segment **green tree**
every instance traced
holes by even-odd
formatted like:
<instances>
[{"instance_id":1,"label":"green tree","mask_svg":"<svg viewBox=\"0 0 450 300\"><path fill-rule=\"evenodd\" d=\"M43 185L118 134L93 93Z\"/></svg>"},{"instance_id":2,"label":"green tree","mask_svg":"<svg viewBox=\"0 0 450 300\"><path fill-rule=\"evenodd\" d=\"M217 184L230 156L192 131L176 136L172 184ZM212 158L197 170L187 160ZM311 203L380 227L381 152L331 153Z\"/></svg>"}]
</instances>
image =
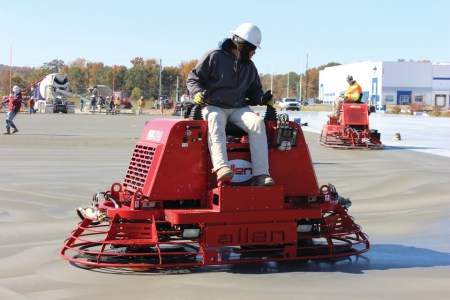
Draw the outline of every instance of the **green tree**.
<instances>
[{"instance_id":1,"label":"green tree","mask_svg":"<svg viewBox=\"0 0 450 300\"><path fill-rule=\"evenodd\" d=\"M115 92L120 91L126 97L132 94L134 88L139 88L143 97L156 99L159 93L160 83L160 74L162 75L161 82L161 93L174 99L178 93L186 88L186 82L188 74L197 63L197 59L180 63L177 67L167 66L162 70L158 60L153 58L145 60L141 57L136 57L129 61L134 65L129 69L125 66L106 66L101 62L89 62L82 58L78 58L66 66L62 60L55 59L44 64L39 68L13 67L14 77L12 84L17 84L25 87L43 78L48 74L58 72L68 75L71 90L76 93L83 94L89 86L101 84L113 88ZM318 98L318 81L319 71L327 67L341 65L334 61L316 68L307 69L303 75L292 72L285 74L259 74L264 90L272 89L275 99L280 99L287 96L298 97L300 89L300 76L302 76L302 98ZM9 94L10 85L9 68L0 65L0 93Z\"/></svg>"},{"instance_id":2,"label":"green tree","mask_svg":"<svg viewBox=\"0 0 450 300\"><path fill-rule=\"evenodd\" d=\"M112 87L114 91L120 91L124 92L125 88L125 78L128 71L126 67L124 66L119 66L115 65L114 67L113 65L113 76L111 86Z\"/></svg>"},{"instance_id":3,"label":"green tree","mask_svg":"<svg viewBox=\"0 0 450 300\"><path fill-rule=\"evenodd\" d=\"M159 82L160 66L157 61L156 59L150 59L145 61L144 66L148 73L148 79L147 77L148 85L148 90L144 93L144 97L154 99L156 99L158 95L159 91Z\"/></svg>"},{"instance_id":4,"label":"green tree","mask_svg":"<svg viewBox=\"0 0 450 300\"><path fill-rule=\"evenodd\" d=\"M134 87L131 93L130 100L135 101L136 101L142 96L142 92L140 88L139 87L135 87L135 89Z\"/></svg>"},{"instance_id":5,"label":"green tree","mask_svg":"<svg viewBox=\"0 0 450 300\"><path fill-rule=\"evenodd\" d=\"M177 77L179 77L179 69L176 67L165 67L163 72L162 73L162 83L163 81L162 90L162 94L166 95L171 98L175 100L178 91L177 90Z\"/></svg>"},{"instance_id":6,"label":"green tree","mask_svg":"<svg viewBox=\"0 0 450 300\"><path fill-rule=\"evenodd\" d=\"M144 59L141 57L136 57L130 60L130 61L133 66L133 67L140 66L144 66Z\"/></svg>"},{"instance_id":7,"label":"green tree","mask_svg":"<svg viewBox=\"0 0 450 300\"><path fill-rule=\"evenodd\" d=\"M187 62L183 62L178 66L180 79L179 78L180 84L180 88L185 89L186 89L186 83L189 72L197 65L198 61L199 60L191 60Z\"/></svg>"},{"instance_id":8,"label":"green tree","mask_svg":"<svg viewBox=\"0 0 450 300\"><path fill-rule=\"evenodd\" d=\"M64 66L65 65L63 60L54 59L52 61L44 63L42 67L45 69L46 69L52 73L59 73L60 71Z\"/></svg>"},{"instance_id":9,"label":"green tree","mask_svg":"<svg viewBox=\"0 0 450 300\"><path fill-rule=\"evenodd\" d=\"M87 87L85 83L85 71L79 67L71 67L68 71L68 78L70 85L70 87L71 91L77 94L86 94L87 92Z\"/></svg>"},{"instance_id":10,"label":"green tree","mask_svg":"<svg viewBox=\"0 0 450 300\"><path fill-rule=\"evenodd\" d=\"M149 75L147 70L145 69L143 65L137 64L136 64L129 70L128 71L125 76L125 90L127 94L131 94L131 91L136 87L140 88L142 90L148 90L148 79Z\"/></svg>"},{"instance_id":11,"label":"green tree","mask_svg":"<svg viewBox=\"0 0 450 300\"><path fill-rule=\"evenodd\" d=\"M86 60L81 58L77 58L77 59L70 63L67 67L66 73L68 77L69 82L71 91L77 94L87 94L87 77L88 79L87 71Z\"/></svg>"},{"instance_id":12,"label":"green tree","mask_svg":"<svg viewBox=\"0 0 450 300\"><path fill-rule=\"evenodd\" d=\"M26 81L25 80L21 74L15 72L15 73L12 74L11 81L11 86L18 86L23 89L24 88L27 86L28 86L28 82Z\"/></svg>"}]
</instances>

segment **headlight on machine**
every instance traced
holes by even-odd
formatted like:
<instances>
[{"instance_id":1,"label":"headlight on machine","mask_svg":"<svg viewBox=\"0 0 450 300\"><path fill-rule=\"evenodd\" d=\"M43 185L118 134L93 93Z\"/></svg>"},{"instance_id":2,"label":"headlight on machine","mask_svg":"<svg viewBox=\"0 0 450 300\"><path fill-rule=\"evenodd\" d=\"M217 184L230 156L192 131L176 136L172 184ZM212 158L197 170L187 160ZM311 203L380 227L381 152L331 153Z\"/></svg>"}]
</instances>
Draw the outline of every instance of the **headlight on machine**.
<instances>
[{"instance_id":1,"label":"headlight on machine","mask_svg":"<svg viewBox=\"0 0 450 300\"><path fill-rule=\"evenodd\" d=\"M313 225L311 224L299 224L297 227L297 232L306 233L306 232L310 232L312 229Z\"/></svg>"},{"instance_id":2,"label":"headlight on machine","mask_svg":"<svg viewBox=\"0 0 450 300\"><path fill-rule=\"evenodd\" d=\"M186 228L182 229L182 238L185 239L195 239L199 237L200 233L200 228Z\"/></svg>"},{"instance_id":3,"label":"headlight on machine","mask_svg":"<svg viewBox=\"0 0 450 300\"><path fill-rule=\"evenodd\" d=\"M307 233L312 231L313 230L314 222L308 219L304 219L302 220L298 220L297 228L297 232L302 233Z\"/></svg>"}]
</instances>

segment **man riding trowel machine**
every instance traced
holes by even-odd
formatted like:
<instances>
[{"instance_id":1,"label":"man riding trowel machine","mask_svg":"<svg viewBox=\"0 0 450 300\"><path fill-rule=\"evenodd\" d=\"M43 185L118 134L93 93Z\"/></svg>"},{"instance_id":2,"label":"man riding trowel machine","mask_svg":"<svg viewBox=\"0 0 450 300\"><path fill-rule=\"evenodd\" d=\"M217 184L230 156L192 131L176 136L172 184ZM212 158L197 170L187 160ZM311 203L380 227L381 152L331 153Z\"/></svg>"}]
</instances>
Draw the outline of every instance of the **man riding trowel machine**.
<instances>
[{"instance_id":1,"label":"man riding trowel machine","mask_svg":"<svg viewBox=\"0 0 450 300\"><path fill-rule=\"evenodd\" d=\"M354 149L383 149L384 147L380 140L380 133L376 130L369 128L369 115L376 110L374 107L361 102L347 103L343 101L337 106L337 113L328 115L329 119L322 129L321 134L319 139L319 143L325 146L333 148Z\"/></svg>"},{"instance_id":2,"label":"man riding trowel machine","mask_svg":"<svg viewBox=\"0 0 450 300\"><path fill-rule=\"evenodd\" d=\"M185 268L212 265L253 263L258 262L341 258L360 254L369 250L370 245L367 237L347 212L351 202L339 195L332 184L318 185L310 154L300 125L287 119L287 115L277 116L276 110L269 105L264 117L269 148L270 173L276 182L275 186L251 186L252 164L247 137L236 130L228 131L227 151L230 167L235 174L231 182L216 181L216 175L210 171L212 167L207 142L207 121L202 120L201 111L195 106L188 119L154 119L147 122L132 154L131 160L123 182L114 182L108 191L95 194L89 207L77 209L81 221L65 242L59 255L81 267L115 267L141 271L156 268Z\"/></svg>"}]
</instances>

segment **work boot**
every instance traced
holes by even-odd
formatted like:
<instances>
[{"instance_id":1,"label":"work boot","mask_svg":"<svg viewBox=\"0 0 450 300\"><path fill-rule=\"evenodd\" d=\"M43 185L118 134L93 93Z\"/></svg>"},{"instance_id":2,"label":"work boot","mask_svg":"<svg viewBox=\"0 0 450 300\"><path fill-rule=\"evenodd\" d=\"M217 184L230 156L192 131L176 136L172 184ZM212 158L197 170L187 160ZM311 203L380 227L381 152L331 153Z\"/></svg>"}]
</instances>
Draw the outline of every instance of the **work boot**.
<instances>
[{"instance_id":1,"label":"work boot","mask_svg":"<svg viewBox=\"0 0 450 300\"><path fill-rule=\"evenodd\" d=\"M13 134L19 131L15 126L12 133Z\"/></svg>"},{"instance_id":2,"label":"work boot","mask_svg":"<svg viewBox=\"0 0 450 300\"><path fill-rule=\"evenodd\" d=\"M252 179L251 186L271 186L275 185L275 183L273 179L267 175L257 175L259 176L254 176Z\"/></svg>"},{"instance_id":3,"label":"work boot","mask_svg":"<svg viewBox=\"0 0 450 300\"><path fill-rule=\"evenodd\" d=\"M6 127L6 132L3 134L8 135L10 134L10 127Z\"/></svg>"},{"instance_id":4,"label":"work boot","mask_svg":"<svg viewBox=\"0 0 450 300\"><path fill-rule=\"evenodd\" d=\"M231 179L234 175L234 174L230 168L226 166L224 167L222 167L216 171L217 177L217 181L219 181L227 179Z\"/></svg>"}]
</instances>

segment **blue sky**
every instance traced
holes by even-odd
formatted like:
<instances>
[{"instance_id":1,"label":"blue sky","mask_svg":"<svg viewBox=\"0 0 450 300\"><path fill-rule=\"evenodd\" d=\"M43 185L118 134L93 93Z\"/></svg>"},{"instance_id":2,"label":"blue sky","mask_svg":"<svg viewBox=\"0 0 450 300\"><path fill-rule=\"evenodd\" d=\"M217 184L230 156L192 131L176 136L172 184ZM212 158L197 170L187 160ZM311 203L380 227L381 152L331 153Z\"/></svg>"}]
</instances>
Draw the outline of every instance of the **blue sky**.
<instances>
[{"instance_id":1,"label":"blue sky","mask_svg":"<svg viewBox=\"0 0 450 300\"><path fill-rule=\"evenodd\" d=\"M260 27L263 35L261 47L253 58L260 73L272 73L277 74L304 71L308 54L308 67L317 67L331 62L348 63L370 60L394 61L398 59L421 60L427 59L433 62L450 62L450 1L446 0L342 0L305 1L297 0L227 0L223 1L205 0L175 0L157 1L149 0L105 1L87 0L67 1L45 0L36 1L14 0L0 0L2 27L0 34L0 64L9 65L12 57L12 65L37 67L54 59L61 59L67 64L80 57L92 62L101 62L111 66L115 64L130 67L130 60L135 57L162 59L163 66L178 66L181 62L199 58L242 23L251 22Z\"/></svg>"}]
</instances>

